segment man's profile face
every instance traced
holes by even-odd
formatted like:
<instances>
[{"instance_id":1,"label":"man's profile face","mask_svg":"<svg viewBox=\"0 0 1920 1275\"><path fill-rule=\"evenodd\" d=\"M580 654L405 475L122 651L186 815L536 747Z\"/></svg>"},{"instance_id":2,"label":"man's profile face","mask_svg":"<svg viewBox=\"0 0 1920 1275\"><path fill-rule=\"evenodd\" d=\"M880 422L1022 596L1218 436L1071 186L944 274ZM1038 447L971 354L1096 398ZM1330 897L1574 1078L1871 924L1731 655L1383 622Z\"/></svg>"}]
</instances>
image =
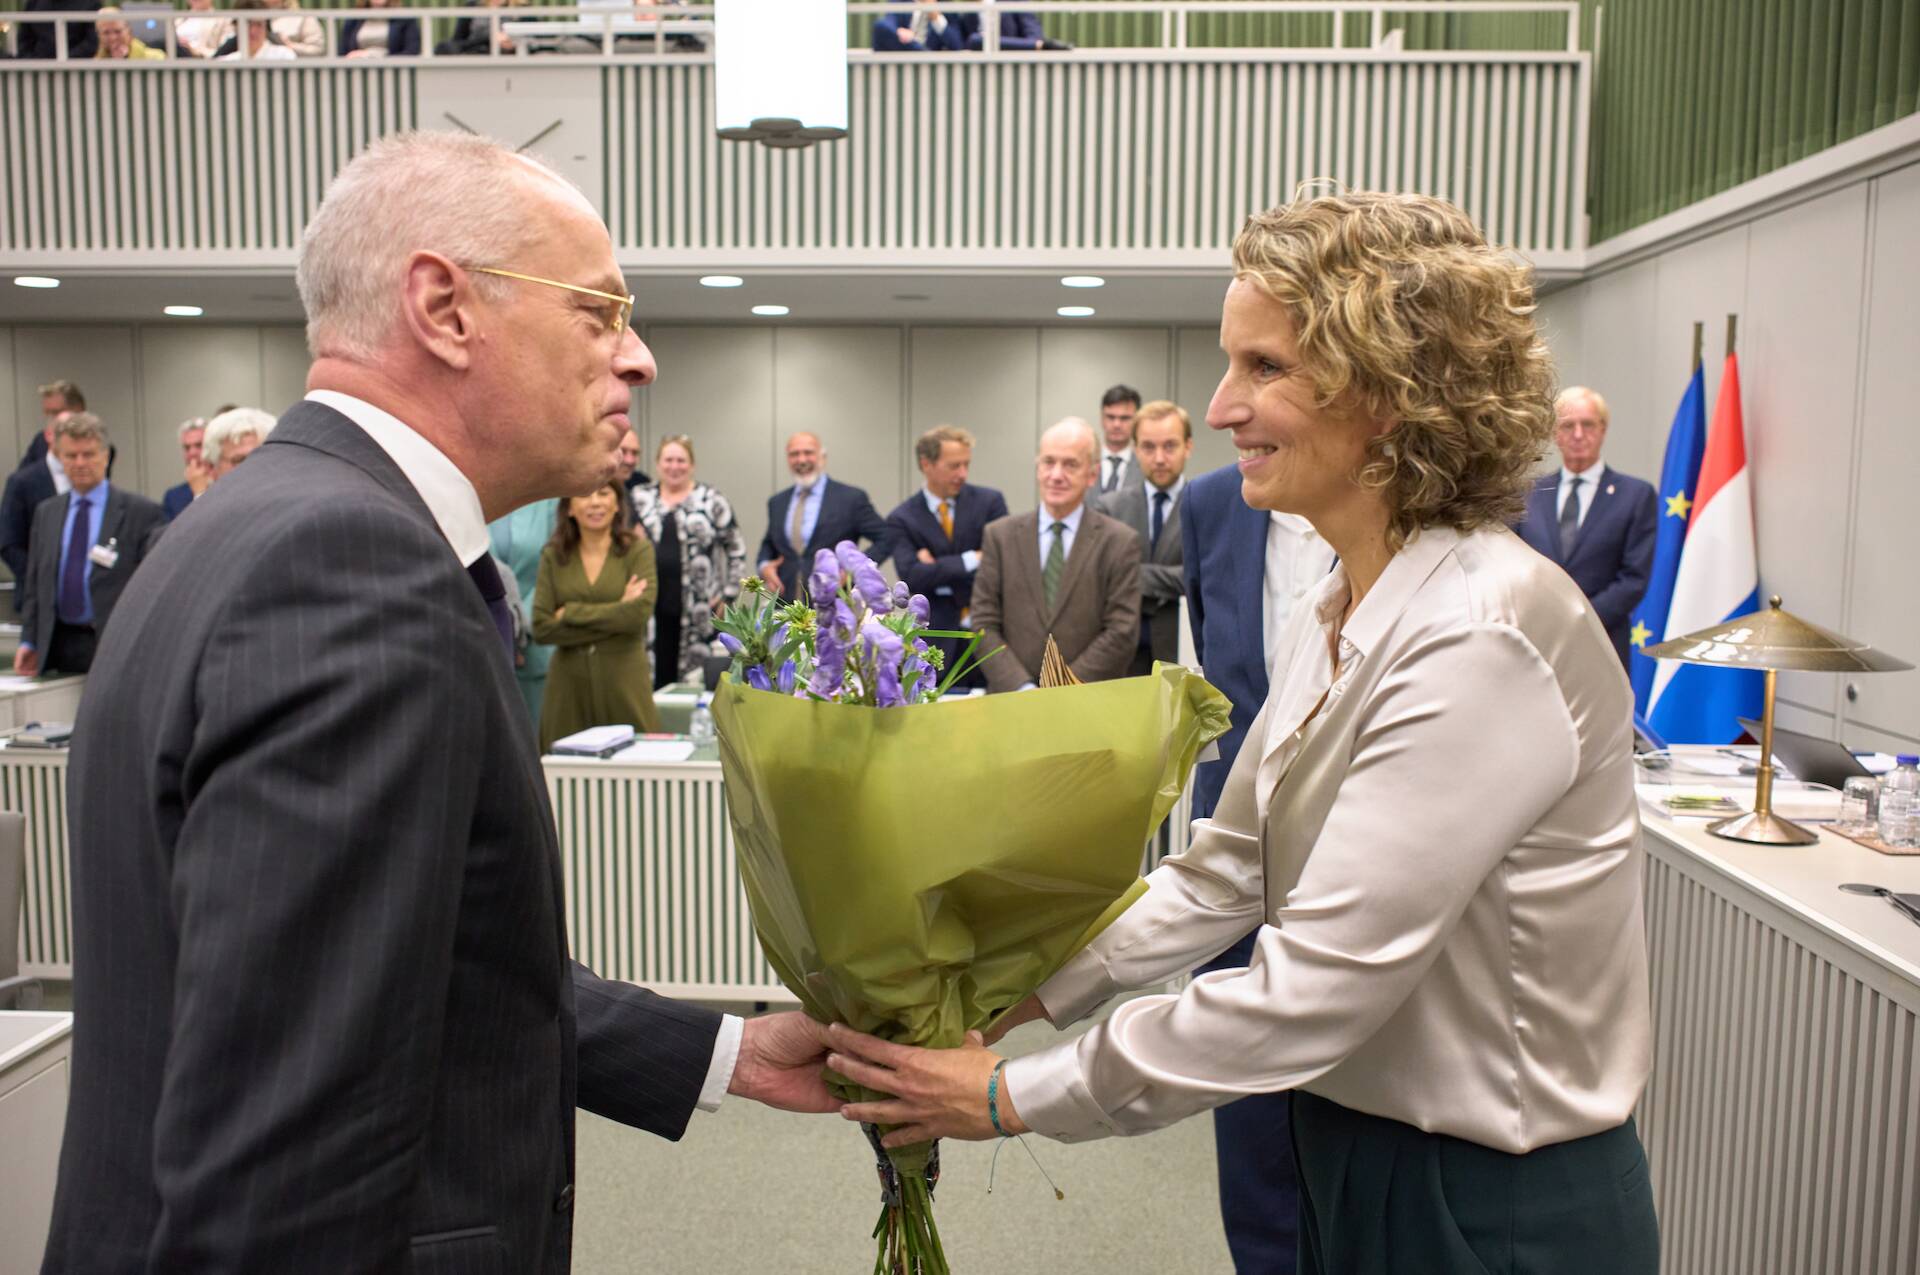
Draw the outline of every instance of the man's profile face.
<instances>
[{"instance_id":1,"label":"man's profile face","mask_svg":"<svg viewBox=\"0 0 1920 1275\"><path fill-rule=\"evenodd\" d=\"M947 440L942 442L940 458L932 462L920 457L918 463L928 488L937 498L950 501L955 499L965 484L970 470L971 448L959 442Z\"/></svg>"},{"instance_id":2,"label":"man's profile face","mask_svg":"<svg viewBox=\"0 0 1920 1275\"><path fill-rule=\"evenodd\" d=\"M105 476L107 449L98 439L56 438L54 450L74 491L84 493L96 488Z\"/></svg>"},{"instance_id":3,"label":"man's profile face","mask_svg":"<svg viewBox=\"0 0 1920 1275\"><path fill-rule=\"evenodd\" d=\"M1170 414L1140 421L1135 428L1135 452L1145 478L1155 486L1163 489L1171 485L1180 477L1191 454L1193 445L1177 416Z\"/></svg>"},{"instance_id":4,"label":"man's profile face","mask_svg":"<svg viewBox=\"0 0 1920 1275\"><path fill-rule=\"evenodd\" d=\"M589 491L618 478L621 442L630 432L631 389L655 379L654 360L629 323L614 332L612 322L624 308L616 301L516 279L481 307L486 340L477 352L472 376L474 396L493 432L510 448L517 469L534 491ZM510 261L483 264L624 296L628 292L604 224L576 192L531 171L525 179L528 224L539 227Z\"/></svg>"},{"instance_id":5,"label":"man's profile face","mask_svg":"<svg viewBox=\"0 0 1920 1275\"><path fill-rule=\"evenodd\" d=\"M1129 445L1139 404L1128 401L1102 407L1101 423L1107 450L1120 451Z\"/></svg>"},{"instance_id":6,"label":"man's profile face","mask_svg":"<svg viewBox=\"0 0 1920 1275\"><path fill-rule=\"evenodd\" d=\"M786 459L791 474L799 482L809 482L820 470L825 458L825 454L816 436L803 433L790 438L786 448Z\"/></svg>"}]
</instances>

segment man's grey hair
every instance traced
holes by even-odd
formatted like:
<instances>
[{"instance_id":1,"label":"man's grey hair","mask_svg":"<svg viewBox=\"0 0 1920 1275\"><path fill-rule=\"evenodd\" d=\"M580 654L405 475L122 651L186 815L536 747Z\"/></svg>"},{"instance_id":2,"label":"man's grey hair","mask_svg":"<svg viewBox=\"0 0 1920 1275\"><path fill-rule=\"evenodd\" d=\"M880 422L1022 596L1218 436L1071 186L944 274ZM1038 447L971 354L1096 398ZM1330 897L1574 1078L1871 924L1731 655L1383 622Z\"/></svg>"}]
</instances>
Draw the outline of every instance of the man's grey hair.
<instances>
[{"instance_id":1,"label":"man's grey hair","mask_svg":"<svg viewBox=\"0 0 1920 1275\"><path fill-rule=\"evenodd\" d=\"M181 423L177 431L177 438L180 443L184 444L187 434L195 430L204 430L208 425L208 419L201 417L192 417Z\"/></svg>"},{"instance_id":2,"label":"man's grey hair","mask_svg":"<svg viewBox=\"0 0 1920 1275\"><path fill-rule=\"evenodd\" d=\"M544 233L537 219L529 216L528 178L542 173L571 190L566 180L542 164L484 137L461 133L420 131L390 135L373 143L335 176L303 236L296 279L308 320L307 337L311 354L367 362L389 339L399 315L406 262L416 250L434 251L463 267L513 268L525 245ZM470 275L473 287L484 299L499 299L512 283L495 275Z\"/></svg>"},{"instance_id":3,"label":"man's grey hair","mask_svg":"<svg viewBox=\"0 0 1920 1275\"><path fill-rule=\"evenodd\" d=\"M1099 443L1099 435L1088 421L1079 416L1066 416L1042 433L1042 437L1057 430L1069 429L1081 435L1086 448L1089 462L1093 462L1098 457Z\"/></svg>"},{"instance_id":4,"label":"man's grey hair","mask_svg":"<svg viewBox=\"0 0 1920 1275\"><path fill-rule=\"evenodd\" d=\"M77 441L97 441L104 449L111 446L109 432L100 417L90 412L79 411L70 414L55 425L55 441L65 438Z\"/></svg>"},{"instance_id":5,"label":"man's grey hair","mask_svg":"<svg viewBox=\"0 0 1920 1275\"><path fill-rule=\"evenodd\" d=\"M227 445L249 436L255 436L258 442L264 443L276 425L276 418L263 410L249 407L238 407L216 415L207 425L202 444L202 460L210 468L217 466Z\"/></svg>"}]
</instances>

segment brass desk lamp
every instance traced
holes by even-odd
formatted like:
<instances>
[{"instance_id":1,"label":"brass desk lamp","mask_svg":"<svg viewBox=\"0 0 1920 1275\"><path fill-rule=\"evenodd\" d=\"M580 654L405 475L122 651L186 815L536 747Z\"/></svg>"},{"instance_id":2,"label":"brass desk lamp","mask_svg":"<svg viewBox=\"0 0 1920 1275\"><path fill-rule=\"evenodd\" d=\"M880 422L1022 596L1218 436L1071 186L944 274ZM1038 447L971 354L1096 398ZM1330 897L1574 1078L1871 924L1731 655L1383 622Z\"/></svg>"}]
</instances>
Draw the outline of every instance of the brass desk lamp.
<instances>
[{"instance_id":1,"label":"brass desk lamp","mask_svg":"<svg viewBox=\"0 0 1920 1275\"><path fill-rule=\"evenodd\" d=\"M1709 824L1708 830L1721 837L1751 843L1783 845L1808 844L1818 840L1816 832L1774 814L1771 807L1773 780L1771 757L1778 669L1839 672L1901 671L1915 666L1781 610L1781 599L1775 595L1766 609L1645 648L1642 653L1648 657L1724 667L1765 669L1765 683L1761 746L1754 810Z\"/></svg>"}]
</instances>

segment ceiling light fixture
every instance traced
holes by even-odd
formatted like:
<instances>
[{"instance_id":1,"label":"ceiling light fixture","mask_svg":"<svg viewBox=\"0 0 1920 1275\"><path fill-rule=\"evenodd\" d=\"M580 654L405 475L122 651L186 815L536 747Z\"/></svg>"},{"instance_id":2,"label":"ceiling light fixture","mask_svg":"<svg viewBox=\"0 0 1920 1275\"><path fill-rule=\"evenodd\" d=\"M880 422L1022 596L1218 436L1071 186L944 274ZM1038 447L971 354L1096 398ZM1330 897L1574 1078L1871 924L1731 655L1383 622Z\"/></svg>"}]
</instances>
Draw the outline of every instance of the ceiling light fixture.
<instances>
[{"instance_id":1,"label":"ceiling light fixture","mask_svg":"<svg viewBox=\"0 0 1920 1275\"><path fill-rule=\"evenodd\" d=\"M1092 306L1076 305L1057 307L1057 314L1062 317L1073 318L1091 317L1096 313Z\"/></svg>"},{"instance_id":2,"label":"ceiling light fixture","mask_svg":"<svg viewBox=\"0 0 1920 1275\"><path fill-rule=\"evenodd\" d=\"M163 308L166 315L174 317L201 317L205 312L202 307L189 305L168 305Z\"/></svg>"},{"instance_id":3,"label":"ceiling light fixture","mask_svg":"<svg viewBox=\"0 0 1920 1275\"><path fill-rule=\"evenodd\" d=\"M1099 288L1104 286L1105 280L1101 276L1085 275L1070 275L1061 278L1060 282L1064 286L1072 288Z\"/></svg>"},{"instance_id":4,"label":"ceiling light fixture","mask_svg":"<svg viewBox=\"0 0 1920 1275\"><path fill-rule=\"evenodd\" d=\"M751 309L753 314L759 316L772 317L785 316L791 312L788 306L774 304L754 305Z\"/></svg>"},{"instance_id":5,"label":"ceiling light fixture","mask_svg":"<svg viewBox=\"0 0 1920 1275\"><path fill-rule=\"evenodd\" d=\"M734 288L742 286L744 282L743 277L731 275L717 274L700 277L699 282L703 287L714 288Z\"/></svg>"},{"instance_id":6,"label":"ceiling light fixture","mask_svg":"<svg viewBox=\"0 0 1920 1275\"><path fill-rule=\"evenodd\" d=\"M61 286L59 279L49 277L28 275L15 277L13 281L16 286L40 289L52 289Z\"/></svg>"},{"instance_id":7,"label":"ceiling light fixture","mask_svg":"<svg viewBox=\"0 0 1920 1275\"><path fill-rule=\"evenodd\" d=\"M715 111L718 136L729 141L757 141L774 149L802 149L821 141L846 138L849 124L845 0L759 0L749 23L744 0L734 0L715 9Z\"/></svg>"}]
</instances>

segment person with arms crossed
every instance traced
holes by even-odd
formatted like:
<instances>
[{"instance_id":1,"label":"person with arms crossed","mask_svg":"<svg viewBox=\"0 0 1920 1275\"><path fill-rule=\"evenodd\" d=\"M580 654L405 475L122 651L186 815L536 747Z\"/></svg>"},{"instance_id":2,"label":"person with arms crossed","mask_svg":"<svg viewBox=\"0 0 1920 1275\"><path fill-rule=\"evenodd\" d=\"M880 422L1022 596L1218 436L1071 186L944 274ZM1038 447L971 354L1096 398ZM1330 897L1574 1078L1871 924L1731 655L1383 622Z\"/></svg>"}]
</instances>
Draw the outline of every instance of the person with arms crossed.
<instances>
[{"instance_id":1,"label":"person with arms crossed","mask_svg":"<svg viewBox=\"0 0 1920 1275\"><path fill-rule=\"evenodd\" d=\"M1657 497L1651 484L1612 469L1599 459L1609 420L1607 403L1595 390L1577 386L1562 391L1555 400L1555 442L1564 463L1558 472L1541 477L1534 485L1518 530L1524 540L1567 572L1590 601L1612 641L1624 669L1629 664L1631 615L1648 588L1657 531Z\"/></svg>"},{"instance_id":2,"label":"person with arms crossed","mask_svg":"<svg viewBox=\"0 0 1920 1275\"><path fill-rule=\"evenodd\" d=\"M827 454L816 434L798 431L788 439L785 455L794 485L774 494L768 501L768 526L757 556L759 574L779 597L793 599L819 548L831 548L841 541L868 541L870 556L877 561L887 554L887 526L862 488L829 480L826 471Z\"/></svg>"},{"instance_id":3,"label":"person with arms crossed","mask_svg":"<svg viewBox=\"0 0 1920 1275\"><path fill-rule=\"evenodd\" d=\"M1023 690L1037 686L1047 639L1051 636L1075 676L1085 683L1124 677L1138 641L1140 541L1122 524L1093 510L1086 501L1095 473L1096 438L1089 423L1069 416L1043 432L1035 468L1043 506L1037 511L1004 518L985 528L980 568L974 583L972 624L980 639L977 649L990 693Z\"/></svg>"},{"instance_id":4,"label":"person with arms crossed","mask_svg":"<svg viewBox=\"0 0 1920 1275\"><path fill-rule=\"evenodd\" d=\"M949 1051L916 1050L831 1027L834 1070L893 1099L845 1106L844 1117L893 1125L888 1144L1035 1131L1066 1141L1144 1133L1249 1094L1288 1092L1301 1198L1299 1268L1314 1275L1528 1269L1566 1275L1655 1275L1660 1247L1646 1160L1631 1117L1651 1064L1646 941L1628 690L1604 631L1569 580L1509 530L1552 424L1550 357L1536 330L1529 268L1490 245L1460 209L1429 196L1350 192L1306 198L1251 218L1238 235L1220 331L1228 366L1207 413L1210 427L1233 433L1247 503L1304 515L1336 550L1340 563L1294 610L1272 688L1210 818L1196 821L1191 848L1153 871L1147 893L995 1029L1044 1016L1065 1025L1122 989L1154 986L1259 924L1250 965L1199 975L1178 994L1132 998L1081 1037L1008 1062L977 1041Z\"/></svg>"},{"instance_id":5,"label":"person with arms crossed","mask_svg":"<svg viewBox=\"0 0 1920 1275\"><path fill-rule=\"evenodd\" d=\"M797 1110L834 1110L819 1076L820 1030L797 1013L741 1020L598 977L569 959L554 818L508 654L512 623L488 549L487 517L611 481L632 387L655 377L607 231L587 200L548 167L478 136L420 131L377 140L338 173L305 231L297 272L314 356L307 399L287 411L272 437L167 534L122 598L81 704L70 768L75 983L71 1096L45 1271L566 1271L570 1260L575 1105L671 1139L729 1092Z\"/></svg>"},{"instance_id":6,"label":"person with arms crossed","mask_svg":"<svg viewBox=\"0 0 1920 1275\"><path fill-rule=\"evenodd\" d=\"M914 593L926 596L930 609L929 628L956 631L970 627L970 605L986 527L1009 514L1004 496L998 490L968 483L975 439L969 431L945 424L924 432L915 444L916 461L923 476L923 489L896 507L887 518L897 574ZM931 639L944 653L949 670L962 647L963 639ZM957 687L979 687L986 683L977 667L953 684ZM986 652L976 647L976 657Z\"/></svg>"}]
</instances>

